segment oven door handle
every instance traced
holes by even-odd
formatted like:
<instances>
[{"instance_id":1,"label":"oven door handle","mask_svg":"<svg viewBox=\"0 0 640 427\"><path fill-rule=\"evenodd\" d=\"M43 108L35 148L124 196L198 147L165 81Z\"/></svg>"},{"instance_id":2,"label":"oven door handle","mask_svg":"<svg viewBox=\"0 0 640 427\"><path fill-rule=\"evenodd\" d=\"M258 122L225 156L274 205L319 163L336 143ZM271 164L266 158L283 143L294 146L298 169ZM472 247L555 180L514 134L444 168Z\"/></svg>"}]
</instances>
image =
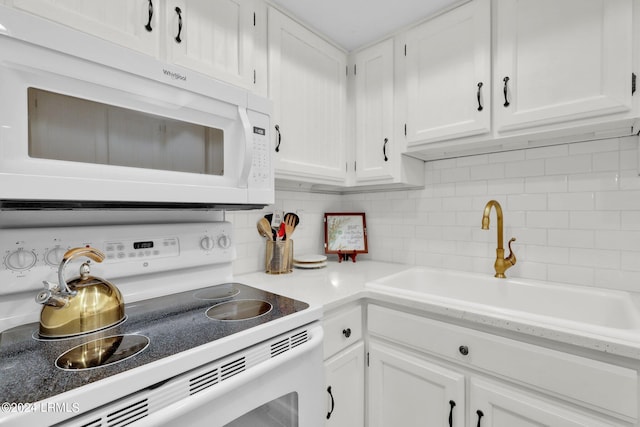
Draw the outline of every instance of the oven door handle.
<instances>
[{"instance_id":1,"label":"oven door handle","mask_svg":"<svg viewBox=\"0 0 640 427\"><path fill-rule=\"evenodd\" d=\"M239 188L247 188L249 175L252 167L253 159L253 141L251 129L251 124L245 107L238 106L238 111L244 134L245 141L242 171L239 177L238 184Z\"/></svg>"}]
</instances>

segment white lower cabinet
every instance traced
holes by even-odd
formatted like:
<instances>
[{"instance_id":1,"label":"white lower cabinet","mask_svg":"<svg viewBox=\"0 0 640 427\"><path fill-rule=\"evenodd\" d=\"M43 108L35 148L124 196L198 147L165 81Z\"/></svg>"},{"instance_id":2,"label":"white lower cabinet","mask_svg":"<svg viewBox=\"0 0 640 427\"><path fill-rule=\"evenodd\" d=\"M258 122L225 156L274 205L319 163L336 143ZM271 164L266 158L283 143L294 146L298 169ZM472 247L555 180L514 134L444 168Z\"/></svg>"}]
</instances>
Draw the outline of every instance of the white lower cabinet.
<instances>
[{"instance_id":1,"label":"white lower cabinet","mask_svg":"<svg viewBox=\"0 0 640 427\"><path fill-rule=\"evenodd\" d=\"M573 427L638 426L639 387L637 362L629 361L622 363L613 358L603 360L569 353L447 323L416 314L370 304L367 311L369 365L368 370L368 418L370 426L526 427L532 426Z\"/></svg>"},{"instance_id":2,"label":"white lower cabinet","mask_svg":"<svg viewBox=\"0 0 640 427\"><path fill-rule=\"evenodd\" d=\"M333 427L364 427L365 356L362 321L362 309L360 304L342 309L325 317L323 324L325 336L324 340L326 405L326 418L325 425Z\"/></svg>"},{"instance_id":3,"label":"white lower cabinet","mask_svg":"<svg viewBox=\"0 0 640 427\"><path fill-rule=\"evenodd\" d=\"M481 379L471 378L469 388L470 401L469 410L470 425L485 427L531 427L542 426L565 427L603 427L616 425L608 423L604 423L580 413L574 412L519 391L506 387L494 382Z\"/></svg>"},{"instance_id":4,"label":"white lower cabinet","mask_svg":"<svg viewBox=\"0 0 640 427\"><path fill-rule=\"evenodd\" d=\"M325 362L325 376L327 415L325 425L335 427L351 427L364 426L364 400L363 396L364 384L364 341L359 342Z\"/></svg>"},{"instance_id":5,"label":"white lower cabinet","mask_svg":"<svg viewBox=\"0 0 640 427\"><path fill-rule=\"evenodd\" d=\"M440 426L463 427L465 406L465 376L425 360L377 342L371 342L369 346L369 427L401 426L405 427L432 426Z\"/></svg>"}]
</instances>

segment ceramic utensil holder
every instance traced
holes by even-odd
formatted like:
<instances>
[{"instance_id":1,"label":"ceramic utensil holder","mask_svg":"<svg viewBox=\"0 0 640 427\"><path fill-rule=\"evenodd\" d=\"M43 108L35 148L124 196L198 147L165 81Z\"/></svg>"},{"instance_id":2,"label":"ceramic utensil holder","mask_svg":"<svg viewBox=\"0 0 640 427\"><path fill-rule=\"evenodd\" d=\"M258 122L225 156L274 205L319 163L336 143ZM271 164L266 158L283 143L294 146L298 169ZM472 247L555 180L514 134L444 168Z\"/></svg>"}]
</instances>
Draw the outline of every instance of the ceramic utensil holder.
<instances>
[{"instance_id":1,"label":"ceramic utensil holder","mask_svg":"<svg viewBox=\"0 0 640 427\"><path fill-rule=\"evenodd\" d=\"M265 272L268 274L283 274L292 272L293 262L293 240L290 239L286 240L266 240L265 265Z\"/></svg>"}]
</instances>

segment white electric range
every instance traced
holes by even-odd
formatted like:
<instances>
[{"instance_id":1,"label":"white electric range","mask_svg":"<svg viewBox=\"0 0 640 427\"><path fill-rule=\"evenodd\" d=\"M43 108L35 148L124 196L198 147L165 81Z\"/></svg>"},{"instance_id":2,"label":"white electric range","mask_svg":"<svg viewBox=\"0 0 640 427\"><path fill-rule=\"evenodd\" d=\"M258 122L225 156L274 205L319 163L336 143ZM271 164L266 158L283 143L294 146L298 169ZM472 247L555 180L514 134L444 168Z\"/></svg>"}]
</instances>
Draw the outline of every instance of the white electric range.
<instances>
[{"instance_id":1,"label":"white electric range","mask_svg":"<svg viewBox=\"0 0 640 427\"><path fill-rule=\"evenodd\" d=\"M0 373L0 425L140 426L174 425L179 422L187 425L228 426L319 426L324 424L323 400L321 307L234 282L232 271L235 248L232 226L227 221L201 223L0 229L0 241L3 264L0 273ZM38 334L39 305L34 300L43 280L56 281L60 258L70 247L94 246L107 254L105 262L92 264L92 275L104 278L118 286L125 300L125 321L112 327L89 334L62 339L42 339ZM107 360L96 366L78 367L65 361L65 354L100 339L115 339L117 348ZM69 279L77 268L74 260L66 269Z\"/></svg>"}]
</instances>

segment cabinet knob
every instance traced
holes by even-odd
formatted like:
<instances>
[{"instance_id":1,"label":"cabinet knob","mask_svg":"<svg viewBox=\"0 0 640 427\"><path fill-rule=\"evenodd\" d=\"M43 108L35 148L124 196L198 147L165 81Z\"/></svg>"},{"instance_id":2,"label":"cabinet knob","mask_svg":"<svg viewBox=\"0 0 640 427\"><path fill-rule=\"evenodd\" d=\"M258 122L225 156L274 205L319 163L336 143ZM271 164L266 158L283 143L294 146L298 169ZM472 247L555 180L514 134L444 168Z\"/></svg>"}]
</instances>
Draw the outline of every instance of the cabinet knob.
<instances>
[{"instance_id":1,"label":"cabinet knob","mask_svg":"<svg viewBox=\"0 0 640 427\"><path fill-rule=\"evenodd\" d=\"M345 337L348 338L351 336L351 329L349 328L347 328L342 331L342 332Z\"/></svg>"},{"instance_id":2,"label":"cabinet knob","mask_svg":"<svg viewBox=\"0 0 640 427\"><path fill-rule=\"evenodd\" d=\"M469 348L467 346L463 345L459 347L459 351L461 355L467 356L469 353Z\"/></svg>"}]
</instances>

